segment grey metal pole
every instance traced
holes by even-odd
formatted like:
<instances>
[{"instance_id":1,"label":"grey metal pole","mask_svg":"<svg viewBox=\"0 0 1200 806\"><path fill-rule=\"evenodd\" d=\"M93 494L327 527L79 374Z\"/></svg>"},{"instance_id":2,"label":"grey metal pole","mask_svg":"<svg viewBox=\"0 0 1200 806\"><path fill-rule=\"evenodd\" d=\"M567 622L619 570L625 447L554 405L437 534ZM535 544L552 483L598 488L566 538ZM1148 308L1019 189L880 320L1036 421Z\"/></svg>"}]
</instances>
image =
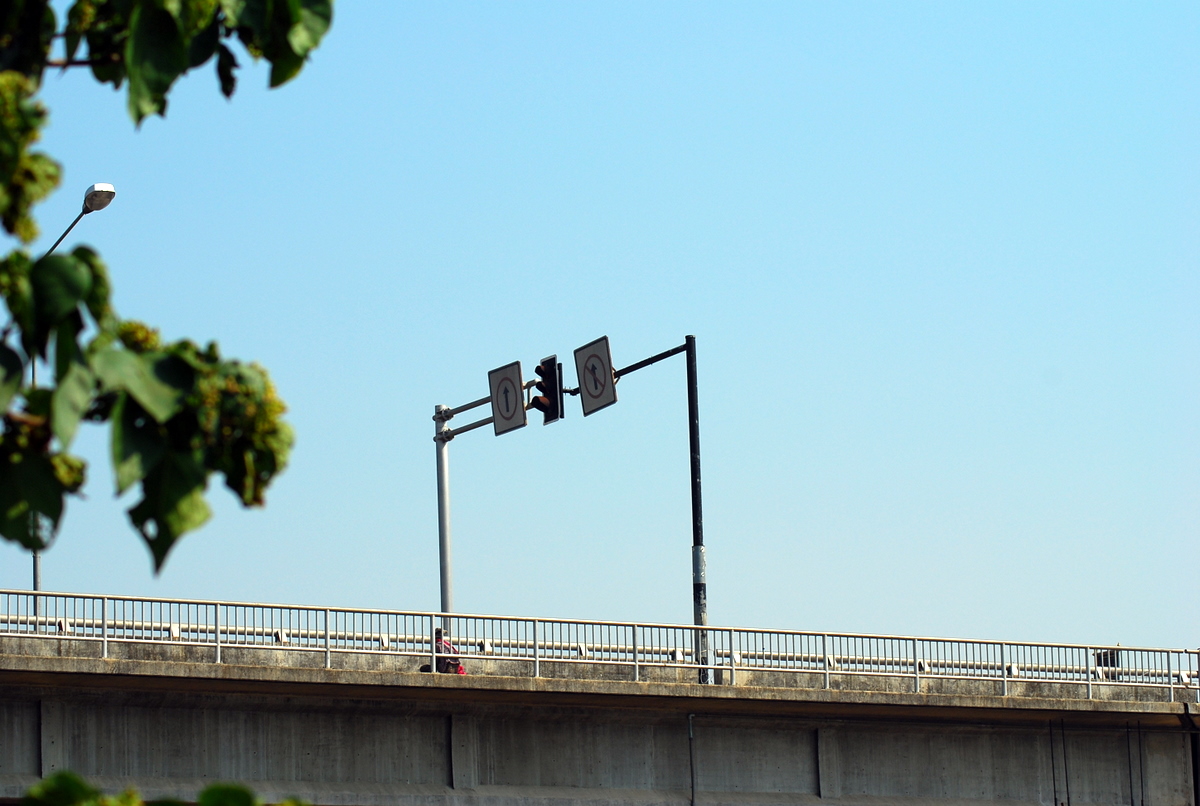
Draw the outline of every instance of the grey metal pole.
<instances>
[{"instance_id":1,"label":"grey metal pole","mask_svg":"<svg viewBox=\"0 0 1200 806\"><path fill-rule=\"evenodd\" d=\"M84 195L83 202L83 208L72 222L70 226L63 230L58 240L54 241L54 246L50 247L42 257L48 258L71 231L80 219L92 212L92 190L98 190L97 186L92 185ZM42 590L42 553L34 548L34 590ZM37 388L37 355L29 364L30 386ZM29 527L31 531L38 527L37 518L37 512L29 512ZM112 199L114 192L112 186L108 186L108 199ZM108 201L104 201L100 208L108 206ZM37 602L35 598L35 608Z\"/></svg>"},{"instance_id":2,"label":"grey metal pole","mask_svg":"<svg viewBox=\"0 0 1200 806\"><path fill-rule=\"evenodd\" d=\"M703 537L703 529L698 399L697 366L695 337L689 334L685 338L687 371L691 484L692 526L693 539L692 566L694 623L700 627L708 627L705 551ZM697 630L697 661L705 667L710 665L707 629ZM699 683L704 684L711 683L711 669L702 667L699 672Z\"/></svg>"},{"instance_id":3,"label":"grey metal pole","mask_svg":"<svg viewBox=\"0 0 1200 806\"><path fill-rule=\"evenodd\" d=\"M434 413L437 475L437 498L439 541L440 587L440 609L444 614L452 611L451 536L449 490L448 445L452 435L448 423L451 416L449 407L438 404Z\"/></svg>"},{"instance_id":4,"label":"grey metal pole","mask_svg":"<svg viewBox=\"0 0 1200 806\"><path fill-rule=\"evenodd\" d=\"M47 257L52 254L79 221L89 212L85 201L85 205L83 209L43 256ZM41 588L41 572L40 551L35 548L32 552L33 574L33 590L38 592ZM36 388L36 356L30 361L31 377L31 386ZM31 532L38 527L37 512L30 512L30 526Z\"/></svg>"},{"instance_id":5,"label":"grey metal pole","mask_svg":"<svg viewBox=\"0 0 1200 806\"><path fill-rule=\"evenodd\" d=\"M40 553L37 549L32 552L33 570L33 590L36 592L41 590L41 562ZM40 609L40 596L32 596L33 601L34 631L40 631L39 623ZM31 512L29 516L31 532L39 527L38 520L38 516L36 512Z\"/></svg>"}]
</instances>

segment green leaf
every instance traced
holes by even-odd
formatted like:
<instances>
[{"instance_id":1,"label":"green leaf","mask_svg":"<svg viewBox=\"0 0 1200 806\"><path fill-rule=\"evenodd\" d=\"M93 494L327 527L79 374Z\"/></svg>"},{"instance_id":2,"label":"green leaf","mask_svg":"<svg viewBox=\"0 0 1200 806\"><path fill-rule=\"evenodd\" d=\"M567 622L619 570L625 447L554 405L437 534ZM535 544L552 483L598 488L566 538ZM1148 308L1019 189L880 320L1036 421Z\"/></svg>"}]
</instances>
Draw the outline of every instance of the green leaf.
<instances>
[{"instance_id":1,"label":"green leaf","mask_svg":"<svg viewBox=\"0 0 1200 806\"><path fill-rule=\"evenodd\" d=\"M20 461L0 460L0 535L31 549L45 548L49 543L39 529L35 527L38 512L50 521L52 532L56 530L62 514L64 490L55 473L50 459L45 454L19 455Z\"/></svg>"},{"instance_id":2,"label":"green leaf","mask_svg":"<svg viewBox=\"0 0 1200 806\"><path fill-rule=\"evenodd\" d=\"M21 387L23 376L23 363L18 353L6 345L0 342L0 416L7 410L9 405Z\"/></svg>"},{"instance_id":3,"label":"green leaf","mask_svg":"<svg viewBox=\"0 0 1200 806\"><path fill-rule=\"evenodd\" d=\"M261 40L265 38L271 6L270 0L220 0L221 8L225 15L227 24L229 28L245 29L247 34L254 38ZM243 32L239 30L239 37Z\"/></svg>"},{"instance_id":4,"label":"green leaf","mask_svg":"<svg viewBox=\"0 0 1200 806\"><path fill-rule=\"evenodd\" d=\"M217 22L217 11L220 0L179 0L179 10L177 16L178 23L184 38L190 40L201 35L204 31Z\"/></svg>"},{"instance_id":5,"label":"green leaf","mask_svg":"<svg viewBox=\"0 0 1200 806\"><path fill-rule=\"evenodd\" d=\"M73 60L84 34L95 20L95 0L77 0L68 11L65 35L65 61Z\"/></svg>"},{"instance_id":6,"label":"green leaf","mask_svg":"<svg viewBox=\"0 0 1200 806\"><path fill-rule=\"evenodd\" d=\"M84 300L89 313L97 324L103 324L113 316L111 305L111 284L106 265L95 251L84 245L72 250L72 256L87 268L91 276L91 286Z\"/></svg>"},{"instance_id":7,"label":"green leaf","mask_svg":"<svg viewBox=\"0 0 1200 806\"><path fill-rule=\"evenodd\" d=\"M65 376L72 364L82 360L82 353L77 341L77 335L84 328L81 319L76 310L59 322L55 329L55 379L57 383Z\"/></svg>"},{"instance_id":8,"label":"green leaf","mask_svg":"<svg viewBox=\"0 0 1200 806\"><path fill-rule=\"evenodd\" d=\"M332 15L332 3L327 0L300 0L299 18L288 33L288 41L294 53L303 56L318 46L331 25Z\"/></svg>"},{"instance_id":9,"label":"green leaf","mask_svg":"<svg viewBox=\"0 0 1200 806\"><path fill-rule=\"evenodd\" d=\"M55 13L47 0L6 0L0 7L0 70L17 72L39 83L56 27Z\"/></svg>"},{"instance_id":10,"label":"green leaf","mask_svg":"<svg viewBox=\"0 0 1200 806\"><path fill-rule=\"evenodd\" d=\"M232 29L239 27L239 15L245 4L245 0L219 0L219 6L224 18L225 25Z\"/></svg>"},{"instance_id":11,"label":"green leaf","mask_svg":"<svg viewBox=\"0 0 1200 806\"><path fill-rule=\"evenodd\" d=\"M183 0L151 0L152 4L162 8L172 15L178 26L183 12Z\"/></svg>"},{"instance_id":12,"label":"green leaf","mask_svg":"<svg viewBox=\"0 0 1200 806\"><path fill-rule=\"evenodd\" d=\"M200 793L197 804L201 806L260 806L261 802L256 797L252 791L243 786L224 784L216 784L208 787Z\"/></svg>"},{"instance_id":13,"label":"green leaf","mask_svg":"<svg viewBox=\"0 0 1200 806\"><path fill-rule=\"evenodd\" d=\"M45 544L35 528L28 504L20 495L16 480L7 463L0 463L0 536L30 550L37 550L45 548Z\"/></svg>"},{"instance_id":14,"label":"green leaf","mask_svg":"<svg viewBox=\"0 0 1200 806\"><path fill-rule=\"evenodd\" d=\"M145 478L157 465L166 452L167 444L164 430L126 393L122 393L114 406L112 414L111 449L116 481L117 496L123 494L129 487Z\"/></svg>"},{"instance_id":15,"label":"green leaf","mask_svg":"<svg viewBox=\"0 0 1200 806\"><path fill-rule=\"evenodd\" d=\"M270 76L270 87L275 88L280 86L295 77L301 70L304 64L304 57L296 54L288 48L281 48L278 53L273 55Z\"/></svg>"},{"instance_id":16,"label":"green leaf","mask_svg":"<svg viewBox=\"0 0 1200 806\"><path fill-rule=\"evenodd\" d=\"M159 423L164 423L178 412L184 395L190 388L190 380L186 377L186 373L177 366L180 362L172 356L156 353L138 355L127 350L111 348L102 351L91 357L92 368L105 388L109 390L121 390L129 392L148 413Z\"/></svg>"},{"instance_id":17,"label":"green leaf","mask_svg":"<svg viewBox=\"0 0 1200 806\"><path fill-rule=\"evenodd\" d=\"M69 446L75 434L80 421L90 406L95 396L95 377L84 363L77 362L72 364L53 392L51 407L51 429L64 449Z\"/></svg>"},{"instance_id":18,"label":"green leaf","mask_svg":"<svg viewBox=\"0 0 1200 806\"><path fill-rule=\"evenodd\" d=\"M300 72L304 63L304 53L294 51L289 41L289 37L294 28L300 23L300 0L275 0L268 4L270 16L266 31L258 31L264 56L271 62L270 86L274 88L284 84Z\"/></svg>"},{"instance_id":19,"label":"green leaf","mask_svg":"<svg viewBox=\"0 0 1200 806\"><path fill-rule=\"evenodd\" d=\"M129 18L133 4L130 0L106 1L96 4L94 21L85 34L93 77L99 82L112 84L114 89L119 89L126 78L126 68L125 59L130 32Z\"/></svg>"},{"instance_id":20,"label":"green leaf","mask_svg":"<svg viewBox=\"0 0 1200 806\"><path fill-rule=\"evenodd\" d=\"M190 391L194 386L196 375L196 369L173 349L169 347L167 351L143 354L143 360L149 363L156 378L183 393Z\"/></svg>"},{"instance_id":21,"label":"green leaf","mask_svg":"<svg viewBox=\"0 0 1200 806\"><path fill-rule=\"evenodd\" d=\"M89 361L94 356L112 347L113 345L118 343L118 338L113 321L110 320L100 327L96 335L87 345L85 352L89 357Z\"/></svg>"},{"instance_id":22,"label":"green leaf","mask_svg":"<svg viewBox=\"0 0 1200 806\"><path fill-rule=\"evenodd\" d=\"M207 481L207 473L203 461L203 451L170 451L142 481L143 499L128 512L130 520L151 549L154 559L156 572L161 570L171 549L182 535L203 525L211 516L211 511L204 497Z\"/></svg>"},{"instance_id":23,"label":"green leaf","mask_svg":"<svg viewBox=\"0 0 1200 806\"><path fill-rule=\"evenodd\" d=\"M30 278L33 262L25 251L15 250L8 254L0 264L0 286L3 290L6 304L13 319L23 334L33 330L33 293Z\"/></svg>"},{"instance_id":24,"label":"green leaf","mask_svg":"<svg viewBox=\"0 0 1200 806\"><path fill-rule=\"evenodd\" d=\"M216 15L211 15L211 22L191 39L189 46L189 53L188 62L189 68L199 67L211 58L218 48L220 31L220 22Z\"/></svg>"},{"instance_id":25,"label":"green leaf","mask_svg":"<svg viewBox=\"0 0 1200 806\"><path fill-rule=\"evenodd\" d=\"M68 771L62 771L54 774L40 781L31 788L21 802L22 806L81 806L95 802L100 797L101 793L87 784L82 778Z\"/></svg>"},{"instance_id":26,"label":"green leaf","mask_svg":"<svg viewBox=\"0 0 1200 806\"><path fill-rule=\"evenodd\" d=\"M24 409L26 413L38 417L48 418L50 414L51 404L52 390L44 388L38 388L34 389L26 388L23 393L25 401Z\"/></svg>"},{"instance_id":27,"label":"green leaf","mask_svg":"<svg viewBox=\"0 0 1200 806\"><path fill-rule=\"evenodd\" d=\"M129 81L129 111L136 124L140 124L145 117L152 114L164 114L166 107L166 95L175 81L188 67L188 47L181 34L175 18L169 11L149 3L138 3L129 19L130 35L126 48L125 60Z\"/></svg>"},{"instance_id":28,"label":"green leaf","mask_svg":"<svg viewBox=\"0 0 1200 806\"><path fill-rule=\"evenodd\" d=\"M72 256L60 255L51 255L36 262L29 273L33 295L34 331L31 344L26 345L44 357L49 335L65 317L74 312L79 304L91 290L91 273L88 267ZM30 334L22 334L25 339Z\"/></svg>"},{"instance_id":29,"label":"green leaf","mask_svg":"<svg viewBox=\"0 0 1200 806\"><path fill-rule=\"evenodd\" d=\"M227 98L231 97L236 88L236 77L234 72L239 66L231 50L223 43L218 46L217 72L222 94Z\"/></svg>"},{"instance_id":30,"label":"green leaf","mask_svg":"<svg viewBox=\"0 0 1200 806\"><path fill-rule=\"evenodd\" d=\"M88 267L72 256L64 255L50 255L39 260L32 266L30 276L34 295L35 315L55 324L83 300L91 289L91 273Z\"/></svg>"}]
</instances>

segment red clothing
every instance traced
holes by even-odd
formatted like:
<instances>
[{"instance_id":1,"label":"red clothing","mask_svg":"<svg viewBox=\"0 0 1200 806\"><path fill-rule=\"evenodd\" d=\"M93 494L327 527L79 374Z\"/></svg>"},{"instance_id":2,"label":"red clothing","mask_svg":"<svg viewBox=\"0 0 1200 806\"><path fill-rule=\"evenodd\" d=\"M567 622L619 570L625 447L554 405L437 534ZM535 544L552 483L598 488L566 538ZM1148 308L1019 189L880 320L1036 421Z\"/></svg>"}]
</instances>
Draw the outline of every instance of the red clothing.
<instances>
[{"instance_id":1,"label":"red clothing","mask_svg":"<svg viewBox=\"0 0 1200 806\"><path fill-rule=\"evenodd\" d=\"M438 637L435 642L436 666L437 673L460 673L461 665L460 659L457 655L458 651L454 646L443 638Z\"/></svg>"}]
</instances>

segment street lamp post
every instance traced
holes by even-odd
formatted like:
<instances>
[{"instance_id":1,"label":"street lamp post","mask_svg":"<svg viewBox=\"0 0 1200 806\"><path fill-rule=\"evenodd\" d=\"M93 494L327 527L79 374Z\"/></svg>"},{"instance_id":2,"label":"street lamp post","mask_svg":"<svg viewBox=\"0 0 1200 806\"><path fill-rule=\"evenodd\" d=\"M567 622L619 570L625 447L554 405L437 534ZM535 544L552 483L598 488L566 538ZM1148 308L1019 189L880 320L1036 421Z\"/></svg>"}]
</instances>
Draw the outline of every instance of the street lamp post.
<instances>
[{"instance_id":1,"label":"street lamp post","mask_svg":"<svg viewBox=\"0 0 1200 806\"><path fill-rule=\"evenodd\" d=\"M50 255L66 237L77 223L87 214L103 209L108 206L116 195L114 186L107 183L98 183L89 187L85 194L81 211L78 215L51 247L43 257Z\"/></svg>"},{"instance_id":2,"label":"street lamp post","mask_svg":"<svg viewBox=\"0 0 1200 806\"><path fill-rule=\"evenodd\" d=\"M97 183L89 187L85 193L81 211L50 248L43 257L51 255L74 227L85 215L106 208L116 196L114 185L106 183ZM33 591L41 590L41 572L40 551L34 549L32 553L33 563ZM31 358L31 386L36 387L36 355ZM30 528L32 532L40 527L37 514L30 512Z\"/></svg>"}]
</instances>

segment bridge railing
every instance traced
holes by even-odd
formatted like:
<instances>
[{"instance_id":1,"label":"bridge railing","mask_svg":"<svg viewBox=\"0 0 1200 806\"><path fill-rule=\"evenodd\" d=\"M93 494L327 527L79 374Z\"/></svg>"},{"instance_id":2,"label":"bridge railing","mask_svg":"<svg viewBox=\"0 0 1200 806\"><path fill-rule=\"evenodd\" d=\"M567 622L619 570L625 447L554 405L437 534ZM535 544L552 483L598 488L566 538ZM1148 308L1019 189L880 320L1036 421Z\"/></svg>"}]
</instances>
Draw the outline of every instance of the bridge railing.
<instances>
[{"instance_id":1,"label":"bridge railing","mask_svg":"<svg viewBox=\"0 0 1200 806\"><path fill-rule=\"evenodd\" d=\"M394 611L0 590L0 638L11 636L55 640L66 638L100 643L102 657L109 657L109 643L141 643L213 647L212 661L221 663L223 650L248 648L323 653L327 667L338 654L379 654L426 659L436 665L435 629L442 628L460 658L508 663L496 673L542 675L546 663L570 670L570 664L625 667L636 681L656 668L710 669L734 684L740 672L810 674L813 685L828 687L853 676L911 679L913 691L921 691L921 679L961 679L999 682L1004 695L1012 683L1083 683L1090 698L1098 687L1119 685L1160 689L1173 702L1179 689L1200 689L1200 650L1009 642L653 624ZM705 647L708 656L698 658L696 647Z\"/></svg>"}]
</instances>

